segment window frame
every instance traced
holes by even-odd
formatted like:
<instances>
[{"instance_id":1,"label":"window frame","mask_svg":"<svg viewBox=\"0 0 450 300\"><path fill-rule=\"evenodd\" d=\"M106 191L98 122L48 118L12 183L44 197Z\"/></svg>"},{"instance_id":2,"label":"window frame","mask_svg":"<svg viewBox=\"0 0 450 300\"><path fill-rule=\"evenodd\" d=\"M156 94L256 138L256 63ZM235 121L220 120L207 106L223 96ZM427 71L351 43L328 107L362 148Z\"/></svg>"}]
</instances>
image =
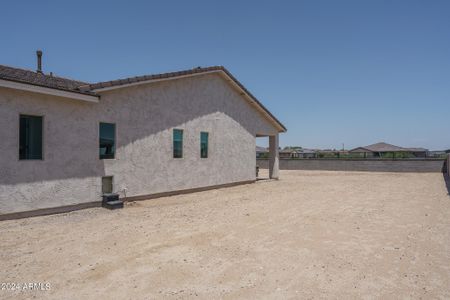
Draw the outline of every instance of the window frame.
<instances>
[{"instance_id":1,"label":"window frame","mask_svg":"<svg viewBox=\"0 0 450 300\"><path fill-rule=\"evenodd\" d=\"M32 114L26 113L19 113L18 121L18 125L17 127L18 129L17 154L18 161L44 161L45 155L45 124L45 116L43 115ZM23 158L25 159L20 158L20 123L21 117L37 117L41 118L41 158L32 158L34 159L27 158Z\"/></svg>"},{"instance_id":2,"label":"window frame","mask_svg":"<svg viewBox=\"0 0 450 300\"><path fill-rule=\"evenodd\" d=\"M114 160L116 159L117 145L117 125L116 123L104 121L100 121L99 123L98 121L98 138L97 142L98 144L97 153L99 160ZM114 125L114 153L112 158L102 158L100 154L100 143L101 133L100 135L101 126L102 122L104 124L110 124Z\"/></svg>"},{"instance_id":3,"label":"window frame","mask_svg":"<svg viewBox=\"0 0 450 300\"><path fill-rule=\"evenodd\" d=\"M209 158L209 132L205 131L201 131L200 134L200 158L205 159ZM206 156L203 156L202 149L202 143L203 145L202 136L204 134L206 134Z\"/></svg>"},{"instance_id":4,"label":"window frame","mask_svg":"<svg viewBox=\"0 0 450 300\"><path fill-rule=\"evenodd\" d=\"M184 131L183 129L175 128L172 131L172 157L175 159L182 159L184 156L184 135ZM176 156L175 149L175 141L176 143L175 136L175 132L177 131L181 132L181 156Z\"/></svg>"}]
</instances>

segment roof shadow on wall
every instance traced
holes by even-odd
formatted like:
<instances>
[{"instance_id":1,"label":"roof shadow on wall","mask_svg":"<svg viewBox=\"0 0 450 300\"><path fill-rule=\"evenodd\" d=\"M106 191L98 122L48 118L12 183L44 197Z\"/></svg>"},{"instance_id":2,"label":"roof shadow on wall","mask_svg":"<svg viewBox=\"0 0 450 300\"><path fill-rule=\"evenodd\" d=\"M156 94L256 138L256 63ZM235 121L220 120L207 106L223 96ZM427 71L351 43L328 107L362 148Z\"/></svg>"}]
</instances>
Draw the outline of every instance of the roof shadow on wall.
<instances>
[{"instance_id":1,"label":"roof shadow on wall","mask_svg":"<svg viewBox=\"0 0 450 300\"><path fill-rule=\"evenodd\" d=\"M0 167L0 184L13 185L23 183L38 182L76 178L84 178L105 176L105 164L109 163L98 158L98 122L112 122L117 124L117 151L135 142L208 115L220 115L232 119L245 130L253 135L257 132L275 130L268 123L262 120L263 116L253 108L228 83L219 76L214 74L201 76L126 88L112 92L106 92L99 104L82 104L56 98L43 98L39 104L47 104L49 109L45 109L47 126L53 131L58 125L70 132L67 138L60 147L60 153L44 153L44 162L13 162ZM76 125L71 128L64 124L55 122L64 122L64 116L73 120ZM44 139L45 147L50 147L49 140ZM59 114L60 121L54 118ZM211 122L219 122L212 118ZM63 103L56 103L61 101L68 101Z\"/></svg>"}]
</instances>

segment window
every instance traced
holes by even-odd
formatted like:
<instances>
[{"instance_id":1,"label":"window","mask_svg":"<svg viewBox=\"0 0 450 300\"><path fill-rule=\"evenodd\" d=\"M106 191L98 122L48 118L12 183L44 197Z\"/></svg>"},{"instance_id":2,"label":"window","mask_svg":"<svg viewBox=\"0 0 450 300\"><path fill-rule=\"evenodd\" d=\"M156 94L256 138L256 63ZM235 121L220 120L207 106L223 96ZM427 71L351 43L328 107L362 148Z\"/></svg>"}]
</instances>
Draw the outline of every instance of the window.
<instances>
[{"instance_id":1,"label":"window","mask_svg":"<svg viewBox=\"0 0 450 300\"><path fill-rule=\"evenodd\" d=\"M200 148L201 158L207 158L208 156L208 132L201 132L200 137Z\"/></svg>"},{"instance_id":2,"label":"window","mask_svg":"<svg viewBox=\"0 0 450 300\"><path fill-rule=\"evenodd\" d=\"M100 159L114 159L115 157L115 124L109 123L100 123L99 136L99 153Z\"/></svg>"},{"instance_id":3,"label":"window","mask_svg":"<svg viewBox=\"0 0 450 300\"><path fill-rule=\"evenodd\" d=\"M183 130L178 129L174 129L173 132L173 157L176 158L182 158L183 156Z\"/></svg>"},{"instance_id":4,"label":"window","mask_svg":"<svg viewBox=\"0 0 450 300\"><path fill-rule=\"evenodd\" d=\"M113 192L113 176L104 176L106 177L102 177L102 194L109 194Z\"/></svg>"},{"instance_id":5,"label":"window","mask_svg":"<svg viewBox=\"0 0 450 300\"><path fill-rule=\"evenodd\" d=\"M20 115L19 142L19 160L42 160L42 141L43 137L42 118L37 116Z\"/></svg>"}]
</instances>

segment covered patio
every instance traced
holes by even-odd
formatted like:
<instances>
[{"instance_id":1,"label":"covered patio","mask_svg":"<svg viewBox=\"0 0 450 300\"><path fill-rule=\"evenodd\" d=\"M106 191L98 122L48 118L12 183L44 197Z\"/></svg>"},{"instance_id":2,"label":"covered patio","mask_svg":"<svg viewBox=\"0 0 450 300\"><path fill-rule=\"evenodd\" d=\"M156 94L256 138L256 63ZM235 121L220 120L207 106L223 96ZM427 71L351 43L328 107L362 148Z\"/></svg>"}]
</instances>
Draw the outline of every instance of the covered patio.
<instances>
[{"instance_id":1,"label":"covered patio","mask_svg":"<svg viewBox=\"0 0 450 300\"><path fill-rule=\"evenodd\" d=\"M277 133L278 134L267 135L269 134L263 135L265 134L258 134L257 133L256 138L267 138L268 136L269 144L269 170L268 175L269 175L268 179L279 179L279 134ZM258 176L259 179L263 179L262 178Z\"/></svg>"}]
</instances>

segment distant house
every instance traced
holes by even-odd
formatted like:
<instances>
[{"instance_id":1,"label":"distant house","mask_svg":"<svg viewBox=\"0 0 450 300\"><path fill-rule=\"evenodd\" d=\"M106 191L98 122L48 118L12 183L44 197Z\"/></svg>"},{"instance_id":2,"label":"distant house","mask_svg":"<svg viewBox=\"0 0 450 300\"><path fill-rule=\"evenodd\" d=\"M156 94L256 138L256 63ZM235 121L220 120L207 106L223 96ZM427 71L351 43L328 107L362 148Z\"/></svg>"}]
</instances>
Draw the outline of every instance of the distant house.
<instances>
[{"instance_id":1,"label":"distant house","mask_svg":"<svg viewBox=\"0 0 450 300\"><path fill-rule=\"evenodd\" d=\"M406 150L406 152L408 152L412 154L416 157L427 157L428 151L429 150L424 148L418 147L420 148L405 148Z\"/></svg>"},{"instance_id":2,"label":"distant house","mask_svg":"<svg viewBox=\"0 0 450 300\"><path fill-rule=\"evenodd\" d=\"M426 157L428 150L424 148L408 148L397 146L382 142L362 147L358 147L353 149L348 152L354 154L358 153L362 156L366 158L389 157Z\"/></svg>"},{"instance_id":3,"label":"distant house","mask_svg":"<svg viewBox=\"0 0 450 300\"><path fill-rule=\"evenodd\" d=\"M268 158L269 156L269 151L268 149L264 147L256 146L256 158Z\"/></svg>"},{"instance_id":4,"label":"distant house","mask_svg":"<svg viewBox=\"0 0 450 300\"><path fill-rule=\"evenodd\" d=\"M292 157L294 150L295 149L287 148L282 149L284 150L279 151L279 155L280 159L287 159L292 158Z\"/></svg>"},{"instance_id":5,"label":"distant house","mask_svg":"<svg viewBox=\"0 0 450 300\"><path fill-rule=\"evenodd\" d=\"M329 159L336 158L345 158L349 156L349 152L346 150L326 149L322 149L324 150L316 149L318 150L313 150L314 152L314 157L317 158L331 158Z\"/></svg>"},{"instance_id":6,"label":"distant house","mask_svg":"<svg viewBox=\"0 0 450 300\"><path fill-rule=\"evenodd\" d=\"M437 158L442 157L446 157L446 156L448 152L447 152L444 150L437 150L433 151L429 151L428 154L429 157L433 157Z\"/></svg>"},{"instance_id":7,"label":"distant house","mask_svg":"<svg viewBox=\"0 0 450 300\"><path fill-rule=\"evenodd\" d=\"M316 158L317 156L316 150L310 149L301 149L301 153L300 151L299 156L301 158Z\"/></svg>"},{"instance_id":8,"label":"distant house","mask_svg":"<svg viewBox=\"0 0 450 300\"><path fill-rule=\"evenodd\" d=\"M300 158L301 156L302 149L299 147L285 147L284 149L279 152L280 159L281 159Z\"/></svg>"},{"instance_id":9,"label":"distant house","mask_svg":"<svg viewBox=\"0 0 450 300\"><path fill-rule=\"evenodd\" d=\"M287 147L282 150L279 153L280 158L285 159L307 158L313 158L317 157L317 150L311 149L306 149L298 147Z\"/></svg>"}]
</instances>

